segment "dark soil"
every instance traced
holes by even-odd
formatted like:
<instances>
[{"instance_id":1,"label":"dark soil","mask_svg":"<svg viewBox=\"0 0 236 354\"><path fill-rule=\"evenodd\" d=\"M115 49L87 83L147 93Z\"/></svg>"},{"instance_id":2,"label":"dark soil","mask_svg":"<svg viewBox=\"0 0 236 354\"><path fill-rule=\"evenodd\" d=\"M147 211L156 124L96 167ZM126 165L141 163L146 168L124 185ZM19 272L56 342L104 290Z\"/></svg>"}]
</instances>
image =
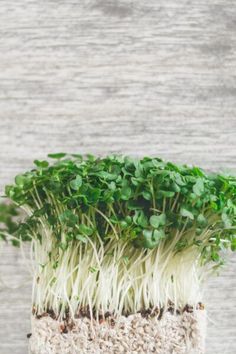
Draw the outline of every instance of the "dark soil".
<instances>
[{"instance_id":1,"label":"dark soil","mask_svg":"<svg viewBox=\"0 0 236 354\"><path fill-rule=\"evenodd\" d=\"M143 318L151 318L157 316L158 320L162 320L161 319L165 311L167 311L174 315L175 314L179 315L185 312L192 313L194 309L193 307L187 304L183 307L185 308L175 310L173 303L169 302L168 306L160 308L156 307L145 309L138 311ZM91 319L91 316L94 320L98 320L100 324L106 321L112 326L115 326L116 317L113 312L108 311L103 314L99 314L97 318L95 310L91 314L88 306L84 308L80 308L76 314L75 313L75 318L83 318L85 317ZM70 315L69 310L67 310L63 319L60 325L60 332L65 334L71 331L74 327L74 323ZM35 308L33 308L32 314L35 315L37 319L41 319L43 317L49 316L56 321L58 318L54 311L49 310L41 314L37 314ZM196 309L200 310L204 310L205 306L201 303L197 304ZM131 313L123 313L123 315L127 317L133 314ZM27 334L27 338L31 338L32 333Z\"/></svg>"},{"instance_id":2,"label":"dark soil","mask_svg":"<svg viewBox=\"0 0 236 354\"><path fill-rule=\"evenodd\" d=\"M171 314L175 314L179 315L184 312L193 313L194 309L191 305L186 304L184 308L175 310L174 304L170 302L166 308L164 307L160 308L156 307L145 309L138 311L143 318L149 318L157 316L160 321L164 312L167 311L171 313ZM75 318L81 318L86 317L90 319L92 318L99 321L101 324L104 320L108 320L111 324L115 323L115 316L113 312L108 311L103 314L98 314L98 318L95 310L91 313L88 305L87 307L81 308L78 311L75 315ZM41 314L37 314L34 308L33 313L37 319L43 318L41 317L49 316L57 321L58 318L53 310L49 310ZM72 326L69 310L67 310L63 320L65 324L65 328L61 328L63 333L67 333L70 326ZM202 303L198 303L196 309L200 310L204 310L205 307ZM133 314L127 312L122 314L122 315L127 317Z\"/></svg>"}]
</instances>

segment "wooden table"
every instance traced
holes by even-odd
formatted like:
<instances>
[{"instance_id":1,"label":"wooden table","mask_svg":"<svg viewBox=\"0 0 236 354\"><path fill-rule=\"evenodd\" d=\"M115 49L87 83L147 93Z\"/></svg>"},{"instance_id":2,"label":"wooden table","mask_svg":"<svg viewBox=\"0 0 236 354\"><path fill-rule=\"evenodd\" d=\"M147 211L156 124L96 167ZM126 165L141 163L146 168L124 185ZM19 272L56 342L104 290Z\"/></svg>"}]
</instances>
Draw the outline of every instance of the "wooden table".
<instances>
[{"instance_id":1,"label":"wooden table","mask_svg":"<svg viewBox=\"0 0 236 354\"><path fill-rule=\"evenodd\" d=\"M46 0L1 0L0 5L0 187L11 181L14 175L31 167L33 158L45 158L47 153L60 151L101 154L117 152L135 155L151 154L176 161L199 165L207 169L235 170L236 130L236 1L224 0L199 1L129 0ZM210 320L207 345L207 354L234 354L236 350L236 257L231 255L228 268L222 271L220 277L211 280L206 292ZM26 333L30 331L29 319L30 301L30 283L17 290L0 290L0 354L25 354L27 350ZM5 247L0 256L1 276L12 286L18 286L24 282L26 275L19 252Z\"/></svg>"}]
</instances>

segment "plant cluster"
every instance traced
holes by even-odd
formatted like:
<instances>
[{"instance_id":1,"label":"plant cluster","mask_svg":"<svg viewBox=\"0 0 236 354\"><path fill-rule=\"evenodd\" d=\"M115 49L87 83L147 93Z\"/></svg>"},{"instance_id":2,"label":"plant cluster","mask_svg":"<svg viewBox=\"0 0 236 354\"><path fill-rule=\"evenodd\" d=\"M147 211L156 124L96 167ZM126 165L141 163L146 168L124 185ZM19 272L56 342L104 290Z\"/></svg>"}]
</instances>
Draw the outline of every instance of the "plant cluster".
<instances>
[{"instance_id":1,"label":"plant cluster","mask_svg":"<svg viewBox=\"0 0 236 354\"><path fill-rule=\"evenodd\" d=\"M145 157L141 159L115 155L99 158L89 155L85 157L77 154L67 155L62 153L48 155L53 162L35 160L35 169L15 177L15 184L6 187L6 196L29 215L12 232L20 241L31 241L36 260L34 302L38 312L51 308L58 314L63 314L68 308L73 315L78 307L89 305L91 310L135 311L171 301L177 305L198 301L199 291L197 287L206 267L222 265L221 251L227 248L236 249L235 227L236 223L236 178L219 174L207 174L198 167L180 166L157 158ZM192 285L192 292L188 289Z\"/></svg>"}]
</instances>

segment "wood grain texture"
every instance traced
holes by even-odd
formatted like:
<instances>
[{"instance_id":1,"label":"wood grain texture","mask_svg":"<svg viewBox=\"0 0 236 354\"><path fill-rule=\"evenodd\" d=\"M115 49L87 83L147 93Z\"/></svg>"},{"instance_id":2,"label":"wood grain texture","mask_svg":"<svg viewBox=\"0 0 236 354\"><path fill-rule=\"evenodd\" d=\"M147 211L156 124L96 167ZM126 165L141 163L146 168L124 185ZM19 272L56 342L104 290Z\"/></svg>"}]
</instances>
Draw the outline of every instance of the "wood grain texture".
<instances>
[{"instance_id":1,"label":"wood grain texture","mask_svg":"<svg viewBox=\"0 0 236 354\"><path fill-rule=\"evenodd\" d=\"M33 158L44 158L48 152L61 151L102 154L118 152L134 155L156 155L179 162L184 162L199 165L208 169L235 170L236 130L236 1L224 0L199 1L189 0L178 1L108 0L45 0L1 0L0 5L0 190L19 172L31 167ZM218 278L211 280L206 291L210 320L207 347L207 354L234 354L236 350L236 257L234 256ZM27 350L26 333L30 331L29 316L30 284L14 291L0 290L0 354L25 354ZM14 286L21 284L26 275L22 266L21 256L14 250L5 248L0 257L1 274Z\"/></svg>"}]
</instances>

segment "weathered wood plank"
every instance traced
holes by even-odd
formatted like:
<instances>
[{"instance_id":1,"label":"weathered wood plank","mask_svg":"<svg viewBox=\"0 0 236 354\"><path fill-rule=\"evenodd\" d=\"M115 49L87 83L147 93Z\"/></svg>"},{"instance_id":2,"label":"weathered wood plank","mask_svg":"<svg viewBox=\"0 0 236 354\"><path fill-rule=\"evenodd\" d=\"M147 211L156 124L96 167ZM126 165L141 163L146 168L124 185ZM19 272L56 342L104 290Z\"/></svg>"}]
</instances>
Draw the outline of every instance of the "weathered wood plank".
<instances>
[{"instance_id":1,"label":"weathered wood plank","mask_svg":"<svg viewBox=\"0 0 236 354\"><path fill-rule=\"evenodd\" d=\"M236 169L235 161L236 141L236 3L229 0L196 1L192 0L177 1L105 0L67 1L1 0L0 8L0 189L20 171L31 167L32 159L44 157L48 152L65 150L74 152L104 154L112 152L119 152L135 155L157 155L177 161L198 164L208 169ZM210 324L207 348L207 354L233 354L236 350L235 338L236 334L236 279L234 274L236 267L236 257L232 257L229 267L220 277L211 281L207 291L210 317L216 324ZM27 345L25 335L29 328L29 309L30 285L15 291L5 290L0 292L0 354L25 354ZM1 272L15 285L20 283L23 278L20 256L14 251L6 249L0 259Z\"/></svg>"}]
</instances>

